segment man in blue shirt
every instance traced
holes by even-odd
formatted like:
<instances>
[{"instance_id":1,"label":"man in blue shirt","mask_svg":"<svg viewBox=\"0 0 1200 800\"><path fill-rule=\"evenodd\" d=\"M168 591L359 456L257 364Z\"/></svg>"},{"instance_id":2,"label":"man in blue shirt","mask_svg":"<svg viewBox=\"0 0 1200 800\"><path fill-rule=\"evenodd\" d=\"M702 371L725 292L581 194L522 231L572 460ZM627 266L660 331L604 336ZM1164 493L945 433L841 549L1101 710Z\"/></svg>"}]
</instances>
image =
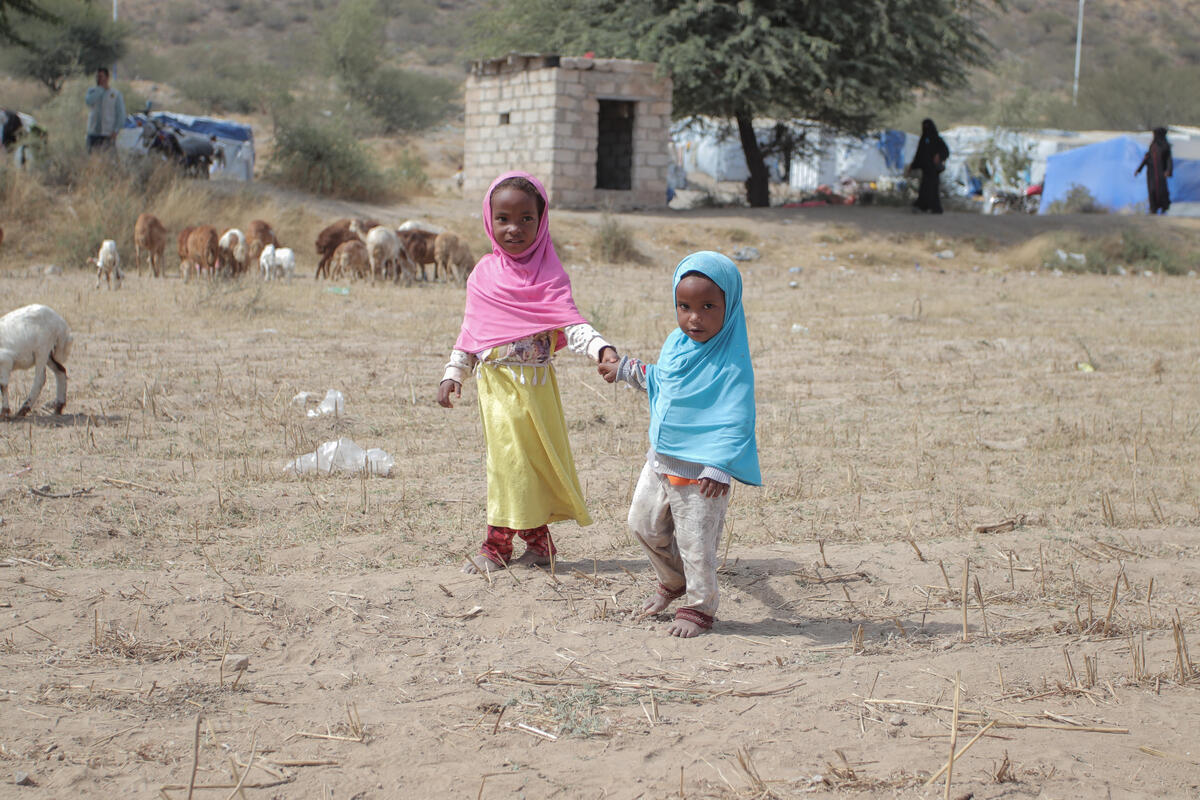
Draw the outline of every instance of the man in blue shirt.
<instances>
[{"instance_id":1,"label":"man in blue shirt","mask_svg":"<svg viewBox=\"0 0 1200 800\"><path fill-rule=\"evenodd\" d=\"M125 124L126 112L123 96L120 91L109 86L110 73L108 68L102 66L97 69L96 85L87 90L85 101L89 109L87 129L87 146L89 153L98 148L109 148L114 146L116 136Z\"/></svg>"}]
</instances>

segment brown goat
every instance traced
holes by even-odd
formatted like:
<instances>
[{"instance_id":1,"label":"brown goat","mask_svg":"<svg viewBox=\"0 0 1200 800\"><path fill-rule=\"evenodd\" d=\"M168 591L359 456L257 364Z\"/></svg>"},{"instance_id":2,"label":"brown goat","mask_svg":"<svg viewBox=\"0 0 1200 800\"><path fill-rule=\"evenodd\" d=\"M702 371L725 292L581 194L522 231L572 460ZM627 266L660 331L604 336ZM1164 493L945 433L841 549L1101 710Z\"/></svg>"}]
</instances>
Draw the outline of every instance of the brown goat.
<instances>
[{"instance_id":1,"label":"brown goat","mask_svg":"<svg viewBox=\"0 0 1200 800\"><path fill-rule=\"evenodd\" d=\"M188 257L188 239L195 226L189 226L182 229L179 233L177 239L177 249L180 262L180 270L181 276L185 281L189 278L190 261Z\"/></svg>"},{"instance_id":2,"label":"brown goat","mask_svg":"<svg viewBox=\"0 0 1200 800\"><path fill-rule=\"evenodd\" d=\"M447 231L437 235L434 245L435 259L435 277L439 269L444 276L453 276L456 281L464 283L474 266L474 260L469 247L462 239L452 232Z\"/></svg>"},{"instance_id":3,"label":"brown goat","mask_svg":"<svg viewBox=\"0 0 1200 800\"><path fill-rule=\"evenodd\" d=\"M164 254L167 238L166 229L157 217L149 213L141 213L135 223L134 239L135 247L135 261L137 265L137 272L140 277L142 270L141 255L143 248L146 252L149 266L154 277L162 277L162 259Z\"/></svg>"},{"instance_id":4,"label":"brown goat","mask_svg":"<svg viewBox=\"0 0 1200 800\"><path fill-rule=\"evenodd\" d=\"M366 278L370 272L371 268L369 256L366 244L357 238L342 242L329 260L327 270L331 278L338 279L348 276L353 279Z\"/></svg>"},{"instance_id":5,"label":"brown goat","mask_svg":"<svg viewBox=\"0 0 1200 800\"><path fill-rule=\"evenodd\" d=\"M434 264L434 279L437 280L437 263L435 257L435 244L438 234L428 231L417 229L397 230L397 233L403 246L414 265L419 266L422 280L427 280L425 264Z\"/></svg>"},{"instance_id":6,"label":"brown goat","mask_svg":"<svg viewBox=\"0 0 1200 800\"><path fill-rule=\"evenodd\" d=\"M187 264L194 265L198 274L202 274L207 270L210 281L214 276L218 262L218 233L216 228L210 225L203 225L191 229L187 239ZM190 270L185 270L184 275L185 283L188 279Z\"/></svg>"},{"instance_id":7,"label":"brown goat","mask_svg":"<svg viewBox=\"0 0 1200 800\"><path fill-rule=\"evenodd\" d=\"M345 242L360 238L350 230L353 219L340 219L323 229L318 235L315 245L319 260L314 278L329 277L329 264L339 246ZM380 224L373 220L358 220L360 231L366 232Z\"/></svg>"},{"instance_id":8,"label":"brown goat","mask_svg":"<svg viewBox=\"0 0 1200 800\"><path fill-rule=\"evenodd\" d=\"M264 220L252 220L245 230L246 244L246 265L257 264L264 247L269 244L279 247L280 243L271 225Z\"/></svg>"}]
</instances>

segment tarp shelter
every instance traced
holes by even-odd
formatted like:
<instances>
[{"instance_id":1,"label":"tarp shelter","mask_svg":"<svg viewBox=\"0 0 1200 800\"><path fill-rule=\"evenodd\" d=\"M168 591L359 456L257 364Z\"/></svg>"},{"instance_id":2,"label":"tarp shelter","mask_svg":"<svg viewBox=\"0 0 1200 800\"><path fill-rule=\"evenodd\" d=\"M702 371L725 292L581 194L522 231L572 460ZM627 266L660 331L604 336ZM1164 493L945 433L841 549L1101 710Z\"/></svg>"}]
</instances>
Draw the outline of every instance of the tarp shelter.
<instances>
[{"instance_id":1,"label":"tarp shelter","mask_svg":"<svg viewBox=\"0 0 1200 800\"><path fill-rule=\"evenodd\" d=\"M250 126L223 119L193 116L169 112L152 112L150 116L170 127L177 128L184 133L208 138L215 137L217 147L224 151L224 164L215 161L210 170L210 176L216 178L223 177L246 181L252 181L255 157L252 130ZM133 114L126 117L124 129L118 134L117 146L122 149L145 153L140 140L141 131Z\"/></svg>"},{"instance_id":2,"label":"tarp shelter","mask_svg":"<svg viewBox=\"0 0 1200 800\"><path fill-rule=\"evenodd\" d=\"M793 157L789 179L789 188L809 192L824 184L835 189L846 179L864 182L876 181L885 176L899 177L915 153L918 138L897 130L883 130L860 138L814 127L809 130L809 140L814 152Z\"/></svg>"},{"instance_id":3,"label":"tarp shelter","mask_svg":"<svg viewBox=\"0 0 1200 800\"><path fill-rule=\"evenodd\" d=\"M1046 176L1039 213L1046 214L1053 203L1065 200L1074 185L1085 187L1097 203L1114 212L1132 213L1145 212L1147 207L1146 174L1134 175L1148 147L1131 136L1119 136L1051 156L1047 162ZM1175 154L1173 177L1168 180L1173 212L1179 213L1174 204L1200 203L1200 160L1182 158Z\"/></svg>"},{"instance_id":4,"label":"tarp shelter","mask_svg":"<svg viewBox=\"0 0 1200 800\"><path fill-rule=\"evenodd\" d=\"M739 137L735 127L730 124L704 118L694 118L675 125L671 131L671 138L675 148L676 157L685 172L698 172L709 176L716 181L744 181L750 176ZM781 181L786 171L786 165L779 156L772 155L765 159L771 181ZM761 120L755 123L756 137L761 145L771 140L776 122Z\"/></svg>"}]
</instances>

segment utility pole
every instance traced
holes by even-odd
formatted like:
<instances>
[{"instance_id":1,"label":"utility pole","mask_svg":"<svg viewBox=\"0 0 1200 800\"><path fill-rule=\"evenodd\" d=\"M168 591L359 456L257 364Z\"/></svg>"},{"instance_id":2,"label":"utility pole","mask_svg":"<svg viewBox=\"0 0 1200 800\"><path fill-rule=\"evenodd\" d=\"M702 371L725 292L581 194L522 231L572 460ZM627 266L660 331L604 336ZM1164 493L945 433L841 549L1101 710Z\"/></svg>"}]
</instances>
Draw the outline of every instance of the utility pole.
<instances>
[{"instance_id":1,"label":"utility pole","mask_svg":"<svg viewBox=\"0 0 1200 800\"><path fill-rule=\"evenodd\" d=\"M1081 54L1082 34L1084 11L1085 0L1079 0L1076 43L1074 67L1074 76L1072 102L1073 106L1077 106Z\"/></svg>"}]
</instances>

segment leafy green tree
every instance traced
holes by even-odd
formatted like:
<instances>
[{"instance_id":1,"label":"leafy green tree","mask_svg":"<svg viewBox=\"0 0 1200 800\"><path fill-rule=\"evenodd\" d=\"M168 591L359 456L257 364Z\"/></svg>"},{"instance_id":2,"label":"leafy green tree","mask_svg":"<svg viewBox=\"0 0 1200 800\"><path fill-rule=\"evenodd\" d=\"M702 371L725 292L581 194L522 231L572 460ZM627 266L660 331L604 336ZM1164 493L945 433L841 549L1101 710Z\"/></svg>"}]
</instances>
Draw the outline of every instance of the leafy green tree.
<instances>
[{"instance_id":1,"label":"leafy green tree","mask_svg":"<svg viewBox=\"0 0 1200 800\"><path fill-rule=\"evenodd\" d=\"M0 16L0 29L9 31L5 36L17 46L6 47L2 59L11 72L35 79L57 94L67 78L94 70L97 66L110 64L118 60L126 50L127 30L124 25L113 21L94 4L80 0L37 0L36 4L28 0L0 0L18 13Z\"/></svg>"},{"instance_id":2,"label":"leafy green tree","mask_svg":"<svg viewBox=\"0 0 1200 800\"><path fill-rule=\"evenodd\" d=\"M481 17L475 28L477 45L497 55L509 49L536 49L578 54L590 49L598 56L629 57L655 61L674 78L674 114L678 118L706 115L735 122L748 167L747 198L752 207L769 205L768 170L752 125L755 117L801 117L856 134L877 125L883 114L919 89L938 90L964 85L968 67L987 63L987 42L978 23L993 0L861 0L839 3L803 0L505 0L496 10Z\"/></svg>"},{"instance_id":3,"label":"leafy green tree","mask_svg":"<svg viewBox=\"0 0 1200 800\"><path fill-rule=\"evenodd\" d=\"M343 91L369 108L373 116L378 118L387 132L421 129L435 123L446 115L457 92L457 84L447 80L397 68L386 64L384 24L386 17L378 0L350 0L340 4L328 29L327 40L330 61Z\"/></svg>"},{"instance_id":4,"label":"leafy green tree","mask_svg":"<svg viewBox=\"0 0 1200 800\"><path fill-rule=\"evenodd\" d=\"M14 26L14 19L9 16L10 12L14 12L27 18L51 22L57 21L53 14L45 10L35 0L0 0L0 40L20 45L27 44L26 39L19 34Z\"/></svg>"},{"instance_id":5,"label":"leafy green tree","mask_svg":"<svg viewBox=\"0 0 1200 800\"><path fill-rule=\"evenodd\" d=\"M326 40L330 62L341 83L348 88L369 81L384 59L385 33L385 20L378 0L349 0L338 5L331 23L326 30Z\"/></svg>"}]
</instances>

